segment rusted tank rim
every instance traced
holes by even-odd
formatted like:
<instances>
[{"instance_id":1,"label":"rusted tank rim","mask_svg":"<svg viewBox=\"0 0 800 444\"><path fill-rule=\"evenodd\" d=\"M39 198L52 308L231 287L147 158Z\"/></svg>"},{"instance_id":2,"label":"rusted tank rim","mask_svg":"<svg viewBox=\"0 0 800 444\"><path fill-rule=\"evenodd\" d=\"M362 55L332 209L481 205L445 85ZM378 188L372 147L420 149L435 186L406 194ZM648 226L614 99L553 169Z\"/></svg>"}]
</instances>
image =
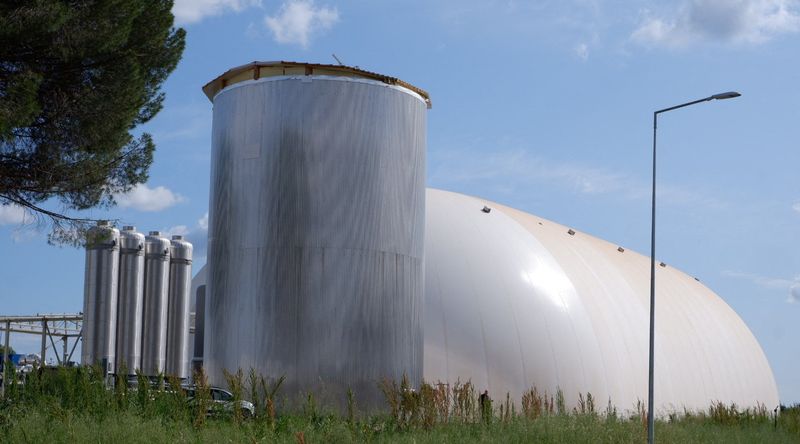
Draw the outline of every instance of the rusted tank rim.
<instances>
[{"instance_id":1,"label":"rusted tank rim","mask_svg":"<svg viewBox=\"0 0 800 444\"><path fill-rule=\"evenodd\" d=\"M211 102L218 92L230 85L248 80L256 80L266 77L280 75L294 75L298 74L297 68L302 68L302 74L309 76L317 74L370 79L393 85L399 86L408 89L421 96L430 110L431 101L428 93L422 89L396 78L348 66L285 61L271 61L263 62L256 61L230 69L208 83L202 89ZM241 76L242 73L252 72L252 76Z\"/></svg>"}]
</instances>

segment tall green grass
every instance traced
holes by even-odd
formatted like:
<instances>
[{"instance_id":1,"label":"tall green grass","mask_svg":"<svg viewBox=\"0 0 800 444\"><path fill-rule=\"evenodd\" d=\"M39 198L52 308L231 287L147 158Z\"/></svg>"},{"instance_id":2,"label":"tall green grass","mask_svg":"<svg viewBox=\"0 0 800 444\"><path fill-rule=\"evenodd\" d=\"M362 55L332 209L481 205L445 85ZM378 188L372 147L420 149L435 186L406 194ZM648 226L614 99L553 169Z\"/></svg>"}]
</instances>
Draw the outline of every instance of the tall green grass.
<instances>
[{"instance_id":1,"label":"tall green grass","mask_svg":"<svg viewBox=\"0 0 800 444\"><path fill-rule=\"evenodd\" d=\"M379 385L386 398L386 413L369 415L359 413L352 391L348 391L345 411L338 413L319 405L310 393L301 409L290 412L277 411L277 401L284 379L265 378L254 371L225 373L229 388L237 399L248 398L256 406L254 418L246 418L238 408L227 416L206 416L211 400L206 376L201 372L195 375L195 399L189 402L174 378L159 378L152 386L148 378L138 374L137 385L122 379L109 383L96 368L59 368L39 374L31 374L24 384L10 384L0 406L0 442L16 443L37 442L151 442L274 442L297 443L362 442L455 443L468 442L639 443L647 439L642 405L633 413L620 415L610 402L602 409L591 394L580 395L574 408L568 411L562 390L551 394L532 388L523 395L518 408L508 395L482 405L477 390L469 381L448 385L424 383L414 390L406 377L398 381L384 380ZM715 402L707 411L675 413L655 424L658 442L673 443L719 442L723 443L800 442L800 407L789 408L776 417L764 407L746 409Z\"/></svg>"}]
</instances>

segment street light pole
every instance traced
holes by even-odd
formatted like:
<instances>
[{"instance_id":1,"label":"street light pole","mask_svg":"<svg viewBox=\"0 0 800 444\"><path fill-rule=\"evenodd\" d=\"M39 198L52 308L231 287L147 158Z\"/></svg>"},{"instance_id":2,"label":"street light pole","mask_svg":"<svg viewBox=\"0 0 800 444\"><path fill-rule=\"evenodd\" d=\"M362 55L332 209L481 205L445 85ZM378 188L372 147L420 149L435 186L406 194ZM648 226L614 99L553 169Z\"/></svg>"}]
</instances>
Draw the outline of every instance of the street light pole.
<instances>
[{"instance_id":1,"label":"street light pole","mask_svg":"<svg viewBox=\"0 0 800 444\"><path fill-rule=\"evenodd\" d=\"M656 167L657 123L658 115L665 112L708 101L728 99L738 97L742 94L735 92L726 92L717 94L701 99L662 109L654 112L653 117L653 148L652 171L652 196L651 219L650 293L649 346L648 404L648 444L654 444L654 349L655 327L655 231L656 209Z\"/></svg>"}]
</instances>

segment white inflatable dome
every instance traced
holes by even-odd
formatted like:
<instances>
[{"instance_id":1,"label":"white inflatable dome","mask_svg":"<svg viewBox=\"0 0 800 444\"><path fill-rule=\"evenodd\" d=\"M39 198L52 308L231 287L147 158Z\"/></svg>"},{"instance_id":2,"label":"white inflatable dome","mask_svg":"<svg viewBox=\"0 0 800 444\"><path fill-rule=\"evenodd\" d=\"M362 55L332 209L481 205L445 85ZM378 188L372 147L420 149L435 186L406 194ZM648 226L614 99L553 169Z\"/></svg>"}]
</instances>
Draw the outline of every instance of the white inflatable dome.
<instances>
[{"instance_id":1,"label":"white inflatable dome","mask_svg":"<svg viewBox=\"0 0 800 444\"><path fill-rule=\"evenodd\" d=\"M517 403L530 387L553 394L560 387L568 406L576 405L579 393L591 393L601 409L610 400L620 411L634 410L638 401L647 402L649 291L650 258L544 219L479 198L428 188L426 198L425 268L424 379L430 382L471 381L481 393L485 388L494 399L504 399L507 391ZM720 401L744 407L762 404L770 409L780 403L774 378L765 355L747 326L721 298L695 279L666 264L656 267L656 315L655 398L658 413L707 409L712 402ZM205 283L203 270L193 279L193 288Z\"/></svg>"},{"instance_id":2,"label":"white inflatable dome","mask_svg":"<svg viewBox=\"0 0 800 444\"><path fill-rule=\"evenodd\" d=\"M579 392L592 394L602 407L609 400L621 410L634 409L638 400L646 403L647 393L650 258L541 218L488 201L451 192L429 189L427 193L425 257L426 283L424 377L432 382L470 378L479 390L488 389L495 399L509 392L516 400L530 386L552 393L560 386L568 404L576 404ZM724 301L697 280L668 265L656 267L656 322L655 399L658 412L687 409L707 409L712 401L733 402L740 406L754 406L759 402L771 408L778 404L777 388L766 357L748 327Z\"/></svg>"}]
</instances>

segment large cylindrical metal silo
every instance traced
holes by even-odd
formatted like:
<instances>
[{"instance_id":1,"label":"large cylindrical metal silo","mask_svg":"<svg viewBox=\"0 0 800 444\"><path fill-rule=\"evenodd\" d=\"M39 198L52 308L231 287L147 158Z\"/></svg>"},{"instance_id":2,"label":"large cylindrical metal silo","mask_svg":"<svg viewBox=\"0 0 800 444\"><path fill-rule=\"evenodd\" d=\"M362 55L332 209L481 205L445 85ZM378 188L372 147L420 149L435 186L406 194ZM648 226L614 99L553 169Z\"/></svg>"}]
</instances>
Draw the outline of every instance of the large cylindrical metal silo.
<instances>
[{"instance_id":1,"label":"large cylindrical metal silo","mask_svg":"<svg viewBox=\"0 0 800 444\"><path fill-rule=\"evenodd\" d=\"M164 372L165 368L166 351L168 295L170 252L170 240L164 237L157 231L151 231L145 239L145 250L144 301L142 323L142 348L141 367L142 373L148 376L154 376Z\"/></svg>"},{"instance_id":2,"label":"large cylindrical metal silo","mask_svg":"<svg viewBox=\"0 0 800 444\"><path fill-rule=\"evenodd\" d=\"M174 235L171 242L170 253L170 264L168 298L166 365L166 374L184 379L189 377L189 351L188 347L189 331L189 310L190 306L189 293L191 285L191 275L193 246L180 235Z\"/></svg>"},{"instance_id":3,"label":"large cylindrical metal silo","mask_svg":"<svg viewBox=\"0 0 800 444\"><path fill-rule=\"evenodd\" d=\"M253 368L267 376L286 375L286 393L293 398L311 391L341 403L350 388L364 408L384 404L377 383L383 378L398 380L406 373L414 384L422 377L423 247L425 204L426 109L429 105L427 93L398 79L349 67L287 62L259 62L230 70L203 88L213 102L212 161L204 359L212 383L224 384L223 369Z\"/></svg>"},{"instance_id":4,"label":"large cylindrical metal silo","mask_svg":"<svg viewBox=\"0 0 800 444\"><path fill-rule=\"evenodd\" d=\"M143 300L144 286L145 256L144 248L145 242L145 236L137 231L134 226L125 226L120 234L119 290L118 297L116 371L118 375L124 366L126 375L132 375L140 368L141 360Z\"/></svg>"},{"instance_id":5,"label":"large cylindrical metal silo","mask_svg":"<svg viewBox=\"0 0 800 444\"><path fill-rule=\"evenodd\" d=\"M115 367L115 351L119 258L119 231L106 221L99 221L96 226L89 229L86 236L86 250L82 344L81 358L84 365L99 365L107 372L113 372Z\"/></svg>"}]
</instances>

